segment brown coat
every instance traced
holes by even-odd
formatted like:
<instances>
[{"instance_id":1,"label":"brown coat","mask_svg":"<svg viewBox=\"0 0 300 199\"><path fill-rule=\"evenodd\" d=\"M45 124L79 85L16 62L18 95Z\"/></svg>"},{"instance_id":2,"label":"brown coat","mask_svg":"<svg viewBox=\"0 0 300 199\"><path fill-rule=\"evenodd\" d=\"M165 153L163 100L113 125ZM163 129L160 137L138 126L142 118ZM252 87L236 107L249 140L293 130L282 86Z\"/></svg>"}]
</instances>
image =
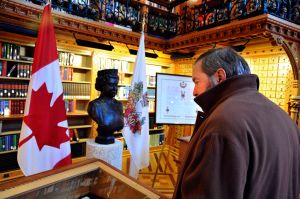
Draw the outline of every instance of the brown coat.
<instances>
[{"instance_id":1,"label":"brown coat","mask_svg":"<svg viewBox=\"0 0 300 199\"><path fill-rule=\"evenodd\" d=\"M258 79L256 75L244 75L230 78L213 88L198 96L195 100L202 108L206 114L204 119L201 124L195 124L197 129L190 142L186 157L179 175L177 185L174 193L173 198L232 199L296 199L300 191L300 135L297 126L284 111L257 91L258 85Z\"/></svg>"}]
</instances>

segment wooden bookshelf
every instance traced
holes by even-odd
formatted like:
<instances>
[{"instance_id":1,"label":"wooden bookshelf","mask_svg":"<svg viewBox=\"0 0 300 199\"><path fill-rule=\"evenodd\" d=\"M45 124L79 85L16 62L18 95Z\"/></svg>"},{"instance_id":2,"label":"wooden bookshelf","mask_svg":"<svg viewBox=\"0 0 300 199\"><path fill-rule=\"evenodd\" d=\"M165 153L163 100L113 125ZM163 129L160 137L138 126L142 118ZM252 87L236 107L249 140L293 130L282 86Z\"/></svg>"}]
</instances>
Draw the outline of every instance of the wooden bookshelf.
<instances>
[{"instance_id":1,"label":"wooden bookshelf","mask_svg":"<svg viewBox=\"0 0 300 199\"><path fill-rule=\"evenodd\" d=\"M82 84L90 84L90 82L88 81L79 81L73 80L75 81L69 80L62 80L63 83L69 83Z\"/></svg>"},{"instance_id":2,"label":"wooden bookshelf","mask_svg":"<svg viewBox=\"0 0 300 199\"><path fill-rule=\"evenodd\" d=\"M90 128L93 126L91 125L77 125L73 126L69 126L69 129L75 129L86 128Z\"/></svg>"},{"instance_id":3,"label":"wooden bookshelf","mask_svg":"<svg viewBox=\"0 0 300 199\"><path fill-rule=\"evenodd\" d=\"M4 154L10 153L17 152L17 150L7 150L9 151L4 151L0 152L0 156L2 154Z\"/></svg>"},{"instance_id":4,"label":"wooden bookshelf","mask_svg":"<svg viewBox=\"0 0 300 199\"><path fill-rule=\"evenodd\" d=\"M92 58L92 52L87 53L87 50L70 49L66 51L60 49L59 54L64 56L59 56L59 62L62 70L68 72L64 75L69 79L62 79L64 78L61 73L62 81L64 90L64 97L65 103L72 101L72 110L66 113L69 126L69 130L76 130L78 138L78 141L71 141L72 155L75 153L76 158L85 157L85 143L91 136L91 121L86 110L88 104L91 98ZM22 36L19 41L4 39L0 39L1 48L0 59L0 93L6 89L11 89L15 87L14 85L21 85L26 95L17 97L10 94L6 96L0 96L0 102L5 102L9 109L12 110L14 105L20 101L25 105L26 96L31 73L34 48L34 43L27 42L26 40L22 41ZM24 116L22 113L16 114L4 115L0 108L0 136L1 148L3 144L7 145L7 140L17 139L12 142L17 143L20 135L22 121ZM14 165L11 169L9 166L9 162L5 165L5 169L0 167L0 174L6 171L13 170L17 167L16 158L17 150L9 150L11 149L17 148L17 145L0 149L0 161L12 161L10 165ZM67 57L73 62L62 62L61 57L65 61ZM4 52L3 46L8 50ZM31 59L30 61L22 60L23 59ZM9 139L5 139L9 136L13 136ZM15 94L15 90L11 93ZM67 95L71 93L73 95Z\"/></svg>"},{"instance_id":5,"label":"wooden bookshelf","mask_svg":"<svg viewBox=\"0 0 300 199\"><path fill-rule=\"evenodd\" d=\"M88 116L88 113L85 111L77 111L75 112L68 112L67 115L68 117L72 117L75 116L73 117L80 116Z\"/></svg>"},{"instance_id":6,"label":"wooden bookshelf","mask_svg":"<svg viewBox=\"0 0 300 199\"><path fill-rule=\"evenodd\" d=\"M85 139L80 139L77 141L72 141L71 144L80 143L87 143L85 142L89 139L83 138Z\"/></svg>"},{"instance_id":7,"label":"wooden bookshelf","mask_svg":"<svg viewBox=\"0 0 300 199\"><path fill-rule=\"evenodd\" d=\"M14 62L23 63L27 63L31 64L34 62L30 61L27 61L18 59L14 59L0 58L0 60L5 61Z\"/></svg>"},{"instance_id":8,"label":"wooden bookshelf","mask_svg":"<svg viewBox=\"0 0 300 199\"><path fill-rule=\"evenodd\" d=\"M69 65L71 66L64 66L62 67L71 68L83 70L89 70L87 71L93 70L89 67L85 67L77 66L73 66Z\"/></svg>"},{"instance_id":9,"label":"wooden bookshelf","mask_svg":"<svg viewBox=\"0 0 300 199\"><path fill-rule=\"evenodd\" d=\"M23 81L21 80L25 81L29 81L30 79L31 78L27 78L13 77L6 77L0 76L0 79L5 80L19 80Z\"/></svg>"},{"instance_id":10,"label":"wooden bookshelf","mask_svg":"<svg viewBox=\"0 0 300 199\"><path fill-rule=\"evenodd\" d=\"M10 98L6 97L8 98L0 98L0 100L25 100L27 99L23 97L21 98Z\"/></svg>"},{"instance_id":11,"label":"wooden bookshelf","mask_svg":"<svg viewBox=\"0 0 300 199\"><path fill-rule=\"evenodd\" d=\"M1 132L0 134L1 136L8 135L20 134L20 130L14 130L16 131L11 131Z\"/></svg>"},{"instance_id":12,"label":"wooden bookshelf","mask_svg":"<svg viewBox=\"0 0 300 199\"><path fill-rule=\"evenodd\" d=\"M17 170L6 172L0 174L0 183L2 182L11 180L24 176L22 171L18 169Z\"/></svg>"},{"instance_id":13,"label":"wooden bookshelf","mask_svg":"<svg viewBox=\"0 0 300 199\"><path fill-rule=\"evenodd\" d=\"M166 129L164 128L156 128L152 129L149 129L149 131L164 131Z\"/></svg>"},{"instance_id":14,"label":"wooden bookshelf","mask_svg":"<svg viewBox=\"0 0 300 199\"><path fill-rule=\"evenodd\" d=\"M0 121L11 120L19 119L23 119L23 114L17 114L13 115L9 115L5 116L1 115L0 117Z\"/></svg>"}]
</instances>

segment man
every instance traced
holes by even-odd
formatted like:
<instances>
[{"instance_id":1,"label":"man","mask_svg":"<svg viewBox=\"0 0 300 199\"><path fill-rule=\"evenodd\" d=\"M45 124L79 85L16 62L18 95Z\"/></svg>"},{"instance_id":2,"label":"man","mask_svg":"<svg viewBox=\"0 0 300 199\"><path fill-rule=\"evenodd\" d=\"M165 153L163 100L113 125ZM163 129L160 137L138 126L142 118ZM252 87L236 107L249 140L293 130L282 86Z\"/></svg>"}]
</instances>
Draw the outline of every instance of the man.
<instances>
[{"instance_id":1,"label":"man","mask_svg":"<svg viewBox=\"0 0 300 199\"><path fill-rule=\"evenodd\" d=\"M211 49L199 57L193 66L192 77L195 84L194 90L195 102L201 106L204 112L204 118L198 117L195 126L195 130L179 175L173 198L229 199L297 199L300 187L300 138L297 126L284 111L257 91L259 84L258 76L250 74L250 70L245 60L230 48Z\"/></svg>"},{"instance_id":2,"label":"man","mask_svg":"<svg viewBox=\"0 0 300 199\"><path fill-rule=\"evenodd\" d=\"M103 144L110 144L114 143L115 138L114 136L114 132L119 131L123 128L124 124L123 109L122 103L118 101L114 98L117 93L118 81L119 81L118 74L118 69L106 69L104 70L98 71L95 86L96 90L101 92L100 97L90 102L88 106L88 113L92 118L98 125L97 131L98 135L95 140L96 143Z\"/></svg>"}]
</instances>

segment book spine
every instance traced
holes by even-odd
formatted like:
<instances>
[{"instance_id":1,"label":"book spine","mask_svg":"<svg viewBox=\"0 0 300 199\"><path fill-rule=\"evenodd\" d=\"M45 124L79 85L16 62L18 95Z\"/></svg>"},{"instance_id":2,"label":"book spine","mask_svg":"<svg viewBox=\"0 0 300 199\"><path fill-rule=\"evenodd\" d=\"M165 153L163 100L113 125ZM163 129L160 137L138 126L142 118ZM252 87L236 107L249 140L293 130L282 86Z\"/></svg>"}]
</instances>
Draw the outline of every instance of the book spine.
<instances>
[{"instance_id":1,"label":"book spine","mask_svg":"<svg viewBox=\"0 0 300 199\"><path fill-rule=\"evenodd\" d=\"M3 43L1 41L0 44L0 57L1 59L3 55L2 54ZM0 69L0 71L1 71L1 70ZM0 74L0 76L1 76L1 75Z\"/></svg>"},{"instance_id":2,"label":"book spine","mask_svg":"<svg viewBox=\"0 0 300 199\"><path fill-rule=\"evenodd\" d=\"M7 61L3 60L2 63L2 76L6 76L7 74Z\"/></svg>"}]
</instances>

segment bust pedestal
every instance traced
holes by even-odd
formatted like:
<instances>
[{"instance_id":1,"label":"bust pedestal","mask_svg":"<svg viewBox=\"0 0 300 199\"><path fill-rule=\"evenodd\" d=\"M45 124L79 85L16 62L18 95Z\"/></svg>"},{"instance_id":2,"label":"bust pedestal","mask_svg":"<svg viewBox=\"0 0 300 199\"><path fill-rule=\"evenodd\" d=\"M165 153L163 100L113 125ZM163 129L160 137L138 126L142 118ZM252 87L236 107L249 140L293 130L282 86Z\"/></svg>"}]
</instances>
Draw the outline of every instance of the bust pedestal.
<instances>
[{"instance_id":1,"label":"bust pedestal","mask_svg":"<svg viewBox=\"0 0 300 199\"><path fill-rule=\"evenodd\" d=\"M91 139L86 142L86 157L91 158L95 158L100 159L115 167L120 170L122 170L122 157L123 145L121 141L116 139L115 138L115 142L112 144L100 144L96 143L93 139Z\"/></svg>"}]
</instances>

